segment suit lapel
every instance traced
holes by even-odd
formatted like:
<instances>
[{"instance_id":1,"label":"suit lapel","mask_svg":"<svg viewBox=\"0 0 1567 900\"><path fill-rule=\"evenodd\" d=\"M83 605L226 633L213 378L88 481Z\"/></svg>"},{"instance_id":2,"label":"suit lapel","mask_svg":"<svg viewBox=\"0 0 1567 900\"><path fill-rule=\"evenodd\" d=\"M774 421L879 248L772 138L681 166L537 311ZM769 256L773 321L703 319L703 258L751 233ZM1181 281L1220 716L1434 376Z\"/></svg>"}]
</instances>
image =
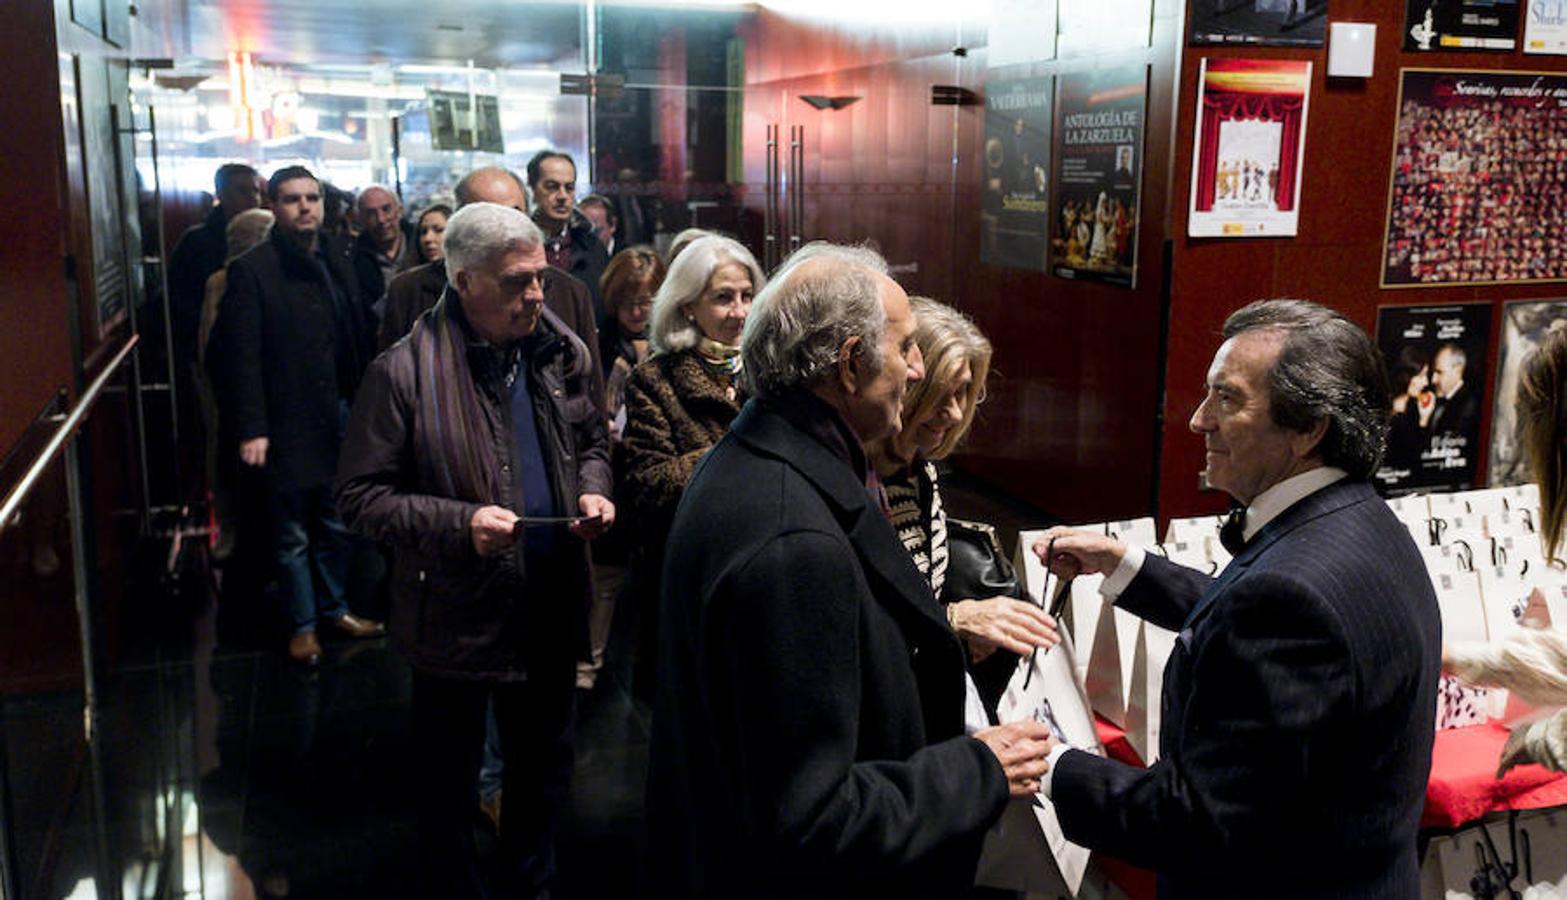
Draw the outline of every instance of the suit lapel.
<instances>
[{"instance_id":1,"label":"suit lapel","mask_svg":"<svg viewBox=\"0 0 1567 900\"><path fill-rule=\"evenodd\" d=\"M1262 528L1231 561L1190 612L1183 624L1182 632L1187 633L1212 609L1216 601L1264 552L1281 538L1297 528L1317 518L1368 498L1375 499L1375 494L1366 483L1346 480L1336 482L1309 495L1290 507Z\"/></svg>"}]
</instances>

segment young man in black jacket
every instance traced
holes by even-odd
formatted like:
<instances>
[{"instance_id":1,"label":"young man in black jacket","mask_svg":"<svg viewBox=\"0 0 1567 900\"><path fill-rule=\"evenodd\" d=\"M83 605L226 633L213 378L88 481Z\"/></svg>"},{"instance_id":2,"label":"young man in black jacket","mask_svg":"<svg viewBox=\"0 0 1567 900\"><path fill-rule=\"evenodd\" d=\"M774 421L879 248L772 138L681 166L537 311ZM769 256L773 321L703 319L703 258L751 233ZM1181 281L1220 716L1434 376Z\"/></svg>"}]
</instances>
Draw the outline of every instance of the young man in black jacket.
<instances>
[{"instance_id":1,"label":"young man in black jacket","mask_svg":"<svg viewBox=\"0 0 1567 900\"><path fill-rule=\"evenodd\" d=\"M269 238L230 264L227 289L207 353L219 399L221 425L245 465L262 469L273 527L274 553L291 627L288 653L299 662L314 663L321 653L315 629L319 620L355 638L382 634L382 625L350 615L345 599L351 556L348 535L332 503L331 488L347 409L372 351L372 332L356 293L356 283L346 246L321 235L322 208L320 183L306 168L293 166L276 171L267 185L276 222Z\"/></svg>"}]
</instances>

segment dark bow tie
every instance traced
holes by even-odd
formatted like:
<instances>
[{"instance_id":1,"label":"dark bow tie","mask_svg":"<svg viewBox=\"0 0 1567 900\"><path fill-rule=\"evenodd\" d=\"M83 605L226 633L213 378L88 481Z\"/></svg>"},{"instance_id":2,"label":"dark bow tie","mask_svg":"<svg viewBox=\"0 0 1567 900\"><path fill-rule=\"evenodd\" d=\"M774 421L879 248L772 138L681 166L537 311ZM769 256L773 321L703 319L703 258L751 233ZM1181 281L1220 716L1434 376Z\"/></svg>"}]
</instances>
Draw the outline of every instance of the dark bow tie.
<instances>
[{"instance_id":1,"label":"dark bow tie","mask_svg":"<svg viewBox=\"0 0 1567 900\"><path fill-rule=\"evenodd\" d=\"M1221 544L1231 556L1238 556L1245 547L1244 528L1246 510L1243 506L1232 509L1221 526L1219 536Z\"/></svg>"}]
</instances>

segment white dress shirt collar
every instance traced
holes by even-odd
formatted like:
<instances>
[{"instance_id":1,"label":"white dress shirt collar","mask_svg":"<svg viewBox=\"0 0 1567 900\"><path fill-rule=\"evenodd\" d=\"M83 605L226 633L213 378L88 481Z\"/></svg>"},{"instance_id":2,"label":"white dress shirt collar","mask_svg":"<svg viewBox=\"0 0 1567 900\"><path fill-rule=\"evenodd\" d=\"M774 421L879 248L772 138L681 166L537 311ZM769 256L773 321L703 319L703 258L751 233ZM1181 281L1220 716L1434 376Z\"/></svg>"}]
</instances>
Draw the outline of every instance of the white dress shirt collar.
<instances>
[{"instance_id":1,"label":"white dress shirt collar","mask_svg":"<svg viewBox=\"0 0 1567 900\"><path fill-rule=\"evenodd\" d=\"M1329 466L1321 466L1285 479L1260 493L1246 509L1243 531L1244 540L1249 542L1264 526L1304 498L1346 477L1347 473L1341 469Z\"/></svg>"}]
</instances>

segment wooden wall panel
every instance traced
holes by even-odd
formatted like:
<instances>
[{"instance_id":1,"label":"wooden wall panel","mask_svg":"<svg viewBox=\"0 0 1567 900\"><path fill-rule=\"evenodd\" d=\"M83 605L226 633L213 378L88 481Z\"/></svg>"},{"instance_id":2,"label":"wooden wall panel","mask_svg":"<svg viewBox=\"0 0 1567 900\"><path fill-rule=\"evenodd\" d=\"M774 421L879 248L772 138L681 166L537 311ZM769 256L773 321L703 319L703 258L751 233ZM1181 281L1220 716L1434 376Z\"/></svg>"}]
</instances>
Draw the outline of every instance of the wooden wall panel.
<instances>
[{"instance_id":1,"label":"wooden wall panel","mask_svg":"<svg viewBox=\"0 0 1567 900\"><path fill-rule=\"evenodd\" d=\"M1272 48L1188 48L1182 67L1173 186L1175 236L1159 509L1164 518L1220 511L1228 504L1222 493L1198 491L1198 476L1203 464L1202 441L1186 429L1186 420L1201 398L1203 376L1219 343L1218 332L1227 313L1247 302L1264 297L1293 296L1316 300L1338 309L1372 333L1379 304L1421 305L1481 301L1494 303L1493 324L1504 300L1567 295L1563 285L1454 287L1383 290L1378 285L1401 67L1567 71L1567 58L1492 52L1405 53L1401 50L1404 3L1387 0L1332 0L1331 20L1369 22L1378 25L1374 76L1366 80L1325 78L1326 52ZM1315 64L1306 140L1299 236L1293 239L1239 240L1185 238L1198 68L1203 57L1309 58ZM1489 434L1492 384L1487 382L1484 433Z\"/></svg>"},{"instance_id":2,"label":"wooden wall panel","mask_svg":"<svg viewBox=\"0 0 1567 900\"><path fill-rule=\"evenodd\" d=\"M1148 103L1138 289L1129 291L978 262L984 107L932 107L929 94L934 84L954 84L984 93L983 47L952 55L953 39L983 43L983 29L969 26L945 36L931 30L861 29L860 35L783 19L763 10L748 29L745 149L749 204L759 211L764 201L764 132L770 122L807 125L806 230L810 238L877 242L906 288L952 303L972 315L997 347L991 393L959 464L1063 519L1141 516L1151 509L1154 495L1168 171L1179 0L1157 0L1154 44L1144 57L1154 73ZM845 110L814 112L797 99L803 93L859 95L862 99Z\"/></svg>"},{"instance_id":3,"label":"wooden wall panel","mask_svg":"<svg viewBox=\"0 0 1567 900\"><path fill-rule=\"evenodd\" d=\"M65 288L64 270L66 218L61 160L63 155L58 65L53 38L55 25L52 4L46 0L27 0L7 6L7 26L0 29L0 82L18 87L7 92L7 115L14 127L0 129L0 158L5 160L6 178L0 178L0 206L7 210L0 247L0 442L0 457L13 447L38 412L60 388L72 386L71 314Z\"/></svg>"}]
</instances>

